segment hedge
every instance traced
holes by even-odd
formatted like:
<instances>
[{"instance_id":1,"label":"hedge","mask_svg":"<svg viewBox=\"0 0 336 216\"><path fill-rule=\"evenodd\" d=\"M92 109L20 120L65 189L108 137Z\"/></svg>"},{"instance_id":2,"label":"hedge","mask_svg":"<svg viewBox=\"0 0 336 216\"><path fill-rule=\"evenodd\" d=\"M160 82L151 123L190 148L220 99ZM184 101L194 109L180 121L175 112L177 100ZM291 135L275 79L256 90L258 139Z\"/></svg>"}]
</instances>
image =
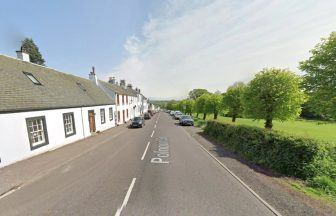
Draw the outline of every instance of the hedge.
<instances>
[{"instance_id":1,"label":"hedge","mask_svg":"<svg viewBox=\"0 0 336 216\"><path fill-rule=\"evenodd\" d=\"M332 179L336 179L336 148L331 144L312 139L284 135L278 132L272 131L250 126L226 124L215 121L209 121L204 129L204 133L222 142L228 148L241 155L248 160L276 171L282 174L303 179L310 179L319 176L327 176Z\"/></svg>"}]
</instances>

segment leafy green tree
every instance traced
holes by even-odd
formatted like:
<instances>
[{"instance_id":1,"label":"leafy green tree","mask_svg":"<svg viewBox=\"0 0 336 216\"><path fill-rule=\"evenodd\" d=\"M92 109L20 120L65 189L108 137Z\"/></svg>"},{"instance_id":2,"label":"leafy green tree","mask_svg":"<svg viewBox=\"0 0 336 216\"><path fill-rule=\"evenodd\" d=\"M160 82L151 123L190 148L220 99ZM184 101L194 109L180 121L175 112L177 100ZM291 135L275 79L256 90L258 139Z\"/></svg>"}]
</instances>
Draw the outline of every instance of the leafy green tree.
<instances>
[{"instance_id":1,"label":"leafy green tree","mask_svg":"<svg viewBox=\"0 0 336 216\"><path fill-rule=\"evenodd\" d=\"M304 76L303 86L306 92L309 96L309 104L313 111L319 115L323 116L327 118L332 118L336 119L336 31L330 34L329 38L322 39L322 42L316 45L315 48L310 51L312 55L308 60L301 62L299 68L306 73Z\"/></svg>"},{"instance_id":2,"label":"leafy green tree","mask_svg":"<svg viewBox=\"0 0 336 216\"><path fill-rule=\"evenodd\" d=\"M196 102L197 112L199 113L203 113L203 120L205 120L208 113L212 113L210 112L212 111L210 105L209 107L210 96L211 98L210 94L205 94L201 95L198 99L197 97Z\"/></svg>"},{"instance_id":3,"label":"leafy green tree","mask_svg":"<svg viewBox=\"0 0 336 216\"><path fill-rule=\"evenodd\" d=\"M273 68L269 69L265 69L255 75L255 77L248 85L245 92L244 97L245 112L247 115L256 119L265 119L265 128L271 129L273 125L272 123L273 119L278 119L282 121L295 118L295 117L299 116L301 109L301 105L304 101L304 94L300 89L300 84L301 80L300 77L285 69L280 69Z\"/></svg>"},{"instance_id":4,"label":"leafy green tree","mask_svg":"<svg viewBox=\"0 0 336 216\"><path fill-rule=\"evenodd\" d=\"M22 42L21 46L23 51L27 52L28 53L30 57L30 61L33 63L45 66L45 61L42 56L42 55L39 51L39 49L32 39L33 38L25 38Z\"/></svg>"},{"instance_id":5,"label":"leafy green tree","mask_svg":"<svg viewBox=\"0 0 336 216\"><path fill-rule=\"evenodd\" d=\"M243 110L243 95L246 88L246 86L244 83L240 82L237 83L227 89L226 93L223 94L223 101L222 99L223 107L227 109L228 109L229 114L232 118L232 122L236 122L235 121L238 115L242 114Z\"/></svg>"},{"instance_id":6,"label":"leafy green tree","mask_svg":"<svg viewBox=\"0 0 336 216\"><path fill-rule=\"evenodd\" d=\"M218 114L222 108L222 95L220 94L205 94L209 97L206 97L206 102L205 107L206 113L213 113L214 115L214 119L217 119L218 115Z\"/></svg>"},{"instance_id":7,"label":"leafy green tree","mask_svg":"<svg viewBox=\"0 0 336 216\"><path fill-rule=\"evenodd\" d=\"M209 93L206 89L194 89L190 91L189 94L189 98L192 99L196 100L197 98L204 94Z\"/></svg>"}]
</instances>

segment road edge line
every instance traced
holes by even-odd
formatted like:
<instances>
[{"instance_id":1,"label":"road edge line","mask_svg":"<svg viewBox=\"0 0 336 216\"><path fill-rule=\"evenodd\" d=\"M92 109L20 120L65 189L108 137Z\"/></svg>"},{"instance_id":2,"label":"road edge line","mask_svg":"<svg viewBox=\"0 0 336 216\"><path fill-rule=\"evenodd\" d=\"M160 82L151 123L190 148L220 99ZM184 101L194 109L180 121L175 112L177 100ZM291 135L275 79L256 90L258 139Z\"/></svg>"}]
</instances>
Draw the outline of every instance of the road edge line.
<instances>
[{"instance_id":1,"label":"road edge line","mask_svg":"<svg viewBox=\"0 0 336 216\"><path fill-rule=\"evenodd\" d=\"M220 161L212 154L201 144L194 138L183 128L183 129L190 137L194 139L203 150L208 154L218 163L231 175L242 185L254 196L264 205L274 214L277 216L282 216L278 211L269 204L263 199L252 189L245 183L236 175L225 165Z\"/></svg>"}]
</instances>

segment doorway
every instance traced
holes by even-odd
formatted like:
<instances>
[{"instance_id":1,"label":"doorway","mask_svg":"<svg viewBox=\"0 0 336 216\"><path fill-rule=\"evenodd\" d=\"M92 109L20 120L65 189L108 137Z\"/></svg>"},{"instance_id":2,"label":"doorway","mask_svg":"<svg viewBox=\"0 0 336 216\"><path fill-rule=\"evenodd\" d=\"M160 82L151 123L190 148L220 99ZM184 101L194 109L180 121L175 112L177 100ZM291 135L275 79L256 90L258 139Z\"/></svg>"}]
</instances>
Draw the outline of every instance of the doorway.
<instances>
[{"instance_id":1,"label":"doorway","mask_svg":"<svg viewBox=\"0 0 336 216\"><path fill-rule=\"evenodd\" d=\"M90 131L91 133L96 131L95 119L95 115L94 110L89 110L88 113L89 119L89 123Z\"/></svg>"}]
</instances>

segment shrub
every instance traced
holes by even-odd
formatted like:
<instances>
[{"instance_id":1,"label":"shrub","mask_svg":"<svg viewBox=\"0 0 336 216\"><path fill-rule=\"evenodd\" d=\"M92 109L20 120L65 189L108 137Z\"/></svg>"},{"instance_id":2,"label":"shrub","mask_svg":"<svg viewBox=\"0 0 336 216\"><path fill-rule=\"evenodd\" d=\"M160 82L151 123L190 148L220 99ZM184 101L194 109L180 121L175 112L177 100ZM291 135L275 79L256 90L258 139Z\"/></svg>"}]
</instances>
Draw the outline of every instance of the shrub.
<instances>
[{"instance_id":1,"label":"shrub","mask_svg":"<svg viewBox=\"0 0 336 216\"><path fill-rule=\"evenodd\" d=\"M317 176L308 181L308 186L312 187L313 188L318 188L322 190L327 194L332 196L336 196L336 183L334 180L327 176Z\"/></svg>"},{"instance_id":2,"label":"shrub","mask_svg":"<svg viewBox=\"0 0 336 216\"><path fill-rule=\"evenodd\" d=\"M312 139L289 136L273 131L265 130L260 128L242 125L234 125L222 123L214 121L209 121L204 129L204 133L221 141L229 148L241 155L245 158L255 163L272 169L284 175L297 177L303 179L311 179L317 176L327 176L333 179L336 179L336 152L335 147L327 143Z\"/></svg>"}]
</instances>

